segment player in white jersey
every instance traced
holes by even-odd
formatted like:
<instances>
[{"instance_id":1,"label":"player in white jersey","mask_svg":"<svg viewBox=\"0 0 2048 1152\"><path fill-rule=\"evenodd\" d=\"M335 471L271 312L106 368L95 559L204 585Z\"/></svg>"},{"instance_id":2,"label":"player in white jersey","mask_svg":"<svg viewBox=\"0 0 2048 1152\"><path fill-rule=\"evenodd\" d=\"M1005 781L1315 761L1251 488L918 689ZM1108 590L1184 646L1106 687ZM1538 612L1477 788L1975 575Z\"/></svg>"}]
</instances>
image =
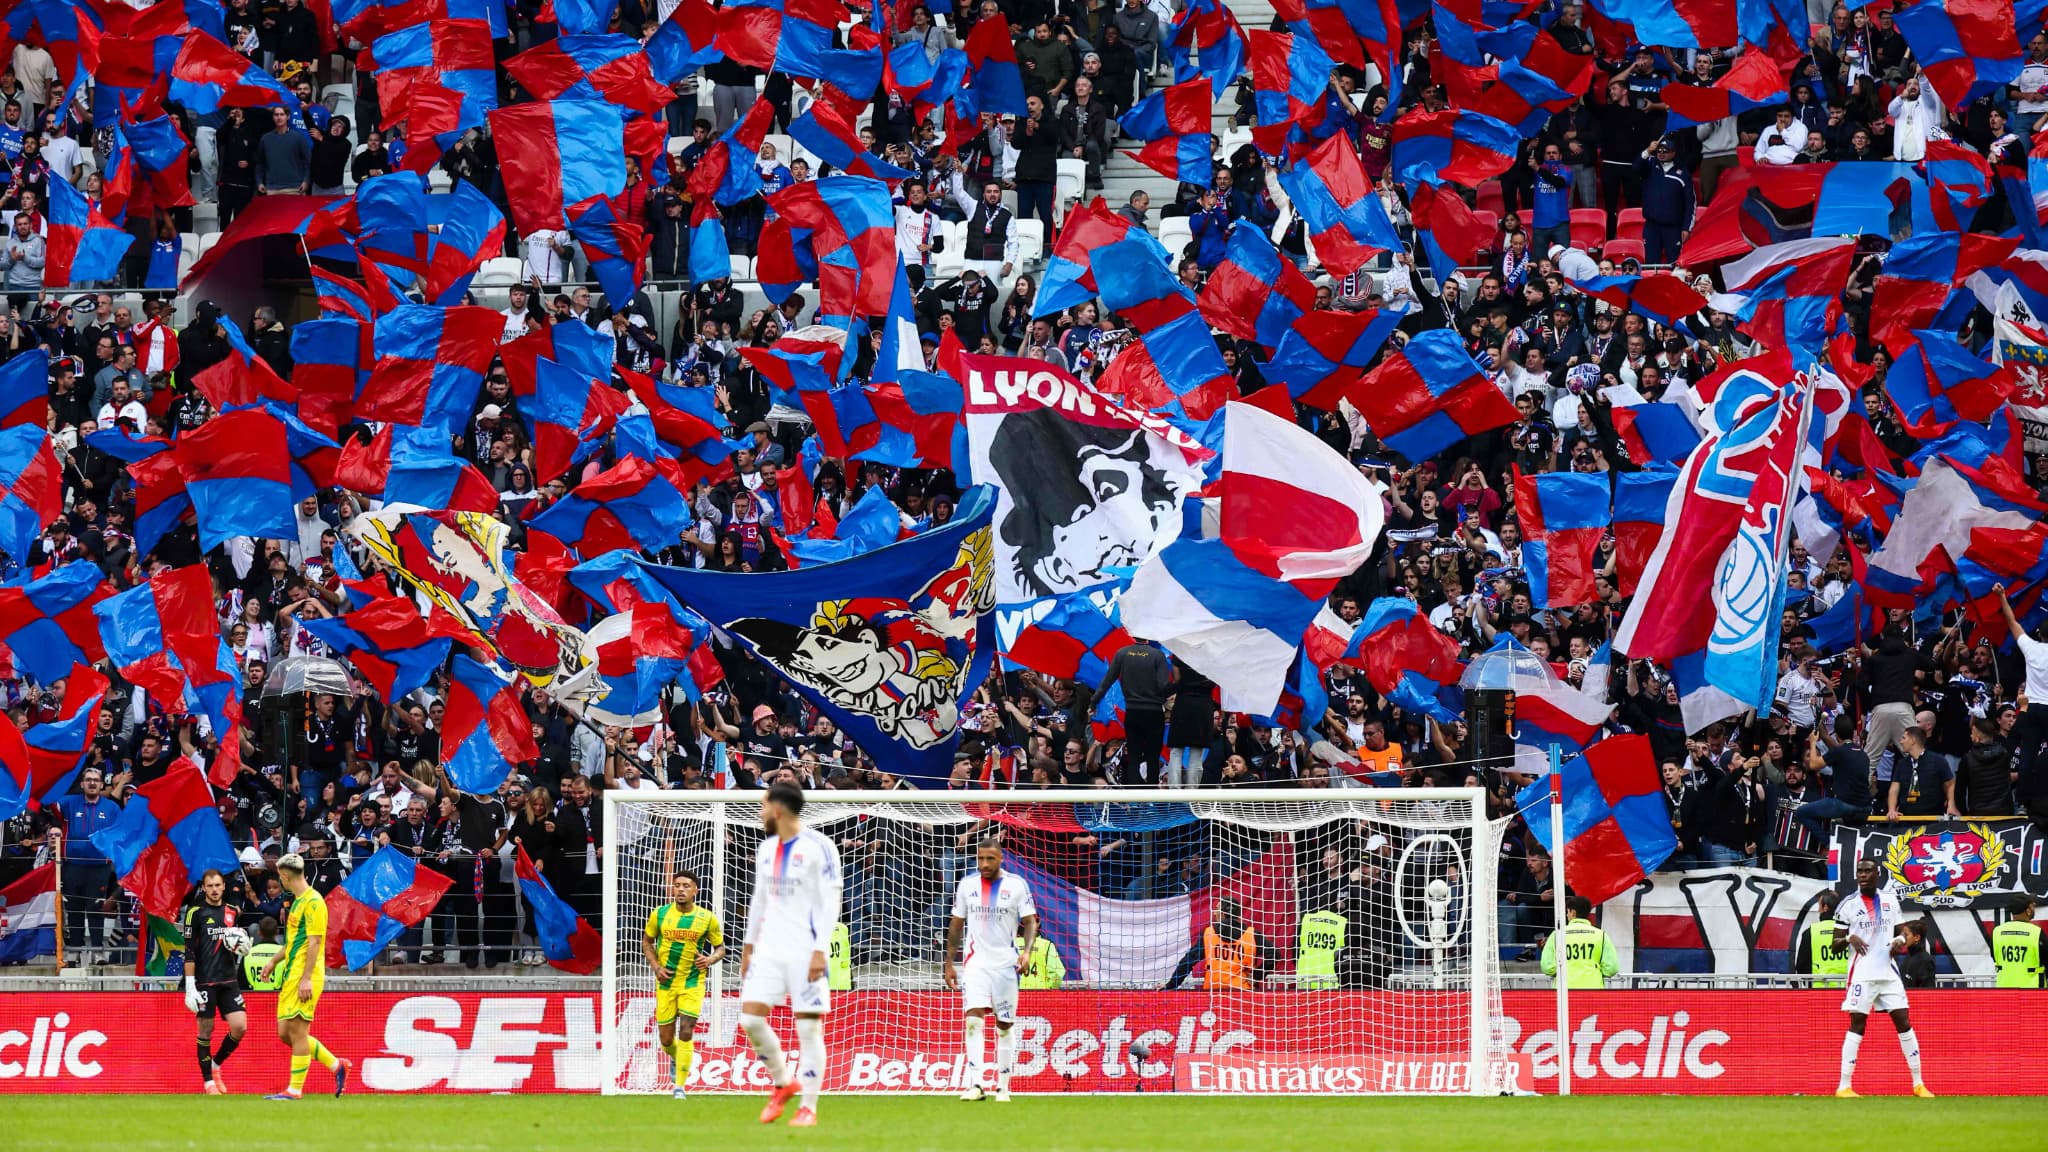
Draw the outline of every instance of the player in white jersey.
<instances>
[{"instance_id":1,"label":"player in white jersey","mask_svg":"<svg viewBox=\"0 0 2048 1152\"><path fill-rule=\"evenodd\" d=\"M1002 869L1003 853L998 841L986 838L977 848L977 872L962 878L958 885L948 930L943 977L948 988L962 991L969 1084L960 1099L977 1101L986 1097L984 1032L987 1017L994 1016L997 1028L996 1101L1007 1102L1014 1050L1011 1035L1018 997L1019 977L1027 965L1039 929L1031 889L1020 876ZM960 955L963 929L966 937L963 975L956 970L955 957Z\"/></svg>"},{"instance_id":2,"label":"player in white jersey","mask_svg":"<svg viewBox=\"0 0 2048 1152\"><path fill-rule=\"evenodd\" d=\"M1836 910L1836 946L1846 944L1851 953L1847 994L1843 1007L1850 1017L1843 1045L1837 1097L1858 1097L1851 1084L1869 1013L1874 1009L1890 1014L1913 1081L1913 1095L1932 1098L1932 1092L1923 1084L1920 1046L1910 1023L1904 985L1894 957L1907 946L1899 933L1906 920L1896 893L1879 888L1880 869L1875 859L1859 860L1855 872L1859 892L1840 902Z\"/></svg>"},{"instance_id":3,"label":"player in white jersey","mask_svg":"<svg viewBox=\"0 0 2048 1152\"><path fill-rule=\"evenodd\" d=\"M823 1018L829 1010L826 954L840 915L843 877L835 844L823 834L804 828L799 820L805 797L796 785L781 781L769 787L761 807L762 828L770 834L757 849L755 886L749 908L742 955L741 1023L752 1047L770 1075L774 1090L760 1117L762 1124L778 1120L791 1096L801 1090L801 1102L791 1126L813 1126L826 1063ZM792 1008L799 1045L797 1071L792 1077L767 1016L786 999Z\"/></svg>"}]
</instances>

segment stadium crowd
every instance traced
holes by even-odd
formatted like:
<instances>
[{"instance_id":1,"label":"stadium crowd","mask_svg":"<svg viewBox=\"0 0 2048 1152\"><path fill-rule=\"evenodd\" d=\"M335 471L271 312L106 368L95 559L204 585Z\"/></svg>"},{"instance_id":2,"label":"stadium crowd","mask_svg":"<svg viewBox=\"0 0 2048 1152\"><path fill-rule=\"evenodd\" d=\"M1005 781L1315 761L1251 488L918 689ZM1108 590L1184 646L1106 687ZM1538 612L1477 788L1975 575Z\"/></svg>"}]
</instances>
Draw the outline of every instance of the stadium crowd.
<instances>
[{"instance_id":1,"label":"stadium crowd","mask_svg":"<svg viewBox=\"0 0 2048 1152\"><path fill-rule=\"evenodd\" d=\"M1313 282L1317 310L1409 309L1388 346L1446 327L1516 406L1518 420L1420 460L1389 451L1355 412L1296 407L1299 423L1386 486L1386 536L1371 561L1337 584L1331 607L1354 623L1376 597L1407 597L1470 658L1508 636L1614 705L1609 728L1650 736L1682 847L1669 867L1750 863L1817 872L1833 821L2048 811L2039 747L2048 734L2024 688L2048 682L2048 649L2015 649L2001 630L1936 610L1823 650L1810 623L1854 590L1849 542L1823 565L1794 543L1776 708L1687 733L1669 669L1603 654L1625 608L1611 531L1599 546L1595 599L1565 608L1535 604L1524 570L1514 475L1638 471L1615 421L1615 394L1667 399L1758 348L1727 313L1706 309L1668 324L1581 292L1571 282L1672 264L1696 218L1738 166L1923 159L1931 139L2022 164L2048 114L2048 38L2034 37L2019 75L1954 112L1934 98L1889 10L1812 7L1813 35L1783 102L1667 132L1665 84L1710 86L1740 60L1725 51L1639 46L1608 56L1576 3L1549 0L1532 13L1566 52L1593 57L1594 82L1470 199L1491 232L1474 264L1438 284L1418 243L1407 192L1389 175L1388 88L1374 71L1336 67L1324 95L1410 248L1346 277L1324 272L1270 159L1247 139L1256 97L1249 74L1237 86L1231 148L1213 136L1213 181L1111 205L1125 219L1173 240L1180 281L1199 291L1239 229L1259 229ZM375 499L333 488L300 505L294 539L237 538L206 551L188 524L137 554L135 488L125 461L87 442L100 429L176 438L217 417L192 378L246 345L289 379L292 327L311 315L302 279L280 279L246 318L175 294L191 240L273 194L340 194L398 165L409 142L383 131L377 80L348 36L328 52L315 8L297 0L229 0L227 44L300 96L303 108L170 109L188 139L192 206L128 212L133 244L115 282L43 283L50 174L102 204L112 139L93 127L94 84L66 105L47 49L18 43L0 83L4 289L0 358L49 351L48 426L59 442L65 507L18 566L90 560L121 590L160 570L203 562L250 702L278 660L331 653L303 623L345 611L344 571L375 569L345 530ZM385 700L359 675L349 696L319 695L305 721L303 760L287 756L248 707L240 736L241 773L217 804L246 865L232 898L260 916L278 917L277 856L301 851L323 891L386 843L455 880L440 911L460 926L443 958L476 966L518 958L515 845L583 912L595 917L604 789L757 787L782 775L819 789L903 788L765 665L719 646L720 683L638 730L587 724L541 689L523 693L538 757L517 765L495 796L459 792L441 768L446 674L404 700ZM1088 188L1121 171L1118 117L1167 78L1172 4L983 0L946 16L910 3L891 8L893 43L954 48L978 19L1009 21L1030 112L988 117L948 151L942 120L885 91L858 138L874 157L907 169L894 216L928 360L953 338L968 352L1034 358L1095 380L1131 345L1133 330L1092 303L1034 318L1034 292L1073 196L1056 203L1060 159L1084 160ZM710 394L746 447L687 494L694 524L649 560L724 573L781 570L782 492L812 430L741 354L811 322L815 284L770 307L745 281L691 281L689 171L758 98L785 129L804 94L785 77L724 60L674 84L666 183L635 170L629 196L650 237L641 294L606 300L566 231L507 232L521 282L501 287L506 342L557 325L587 325L613 342L616 365ZM999 670L973 695L949 786L1335 788L1483 784L1504 816L1522 779L1478 765L1467 728L1399 708L1341 663L1325 674L1330 710L1292 730L1219 709L1203 675L1141 644L1094 684ZM0 853L38 860L63 843L68 946L89 952L122 948L137 924L90 834L179 757L207 764L221 739L199 716L176 714L109 666L110 687L73 793L9 821ZM609 442L567 477L542 475L505 366L496 363L453 450L491 481L516 548L533 518L618 457ZM878 488L919 528L946 524L962 494L952 472L825 458L809 489L836 517ZM1883 387L1890 358L1870 334L1872 289L1889 243L1868 235L1841 304L1870 377L1859 398L1874 438L1896 461L1918 448ZM1550 907L1548 859L1517 828L1500 867L1511 927L1544 924ZM487 127L450 144L436 166L506 207L505 175ZM1426 19L1402 45L1400 106L1444 107L1439 48ZM493 80L502 105L522 98L502 61L555 35L539 3L510 4ZM12 721L25 729L59 716L66 685L13 674L0 683ZM772 209L757 195L721 214L730 252L749 258ZM766 145L757 157L764 193L819 178L823 167ZM1241 395L1266 386L1259 346L1216 335ZM650 35L674 6L623 0L615 27ZM1124 715L1097 734L1094 702L1120 683ZM2001 189L1977 214L1978 232L2012 223ZM2026 477L2048 499L2048 453L2028 451ZM1716 273L1672 267L1673 274L1711 296ZM659 324L654 294L681 291L671 323ZM1970 344L1990 339L1988 312L1964 322ZM869 375L877 347L862 345L850 375ZM948 224L967 251L936 250Z\"/></svg>"}]
</instances>

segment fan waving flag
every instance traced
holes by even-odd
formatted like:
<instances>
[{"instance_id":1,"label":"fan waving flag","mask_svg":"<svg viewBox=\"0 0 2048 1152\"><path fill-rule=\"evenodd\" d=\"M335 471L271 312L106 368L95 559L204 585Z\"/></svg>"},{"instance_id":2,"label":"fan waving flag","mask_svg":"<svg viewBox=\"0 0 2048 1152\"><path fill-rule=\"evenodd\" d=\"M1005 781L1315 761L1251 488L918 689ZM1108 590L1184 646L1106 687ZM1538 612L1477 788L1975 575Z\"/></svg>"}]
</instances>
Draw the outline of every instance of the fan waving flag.
<instances>
[{"instance_id":1,"label":"fan waving flag","mask_svg":"<svg viewBox=\"0 0 2048 1152\"><path fill-rule=\"evenodd\" d=\"M168 919L173 918L203 873L211 868L231 873L239 867L234 847L222 822L205 777L189 759L179 758L157 779L137 787L114 821L91 834L91 843L107 857L123 887L136 896L145 912Z\"/></svg>"},{"instance_id":2,"label":"fan waving flag","mask_svg":"<svg viewBox=\"0 0 2048 1152\"><path fill-rule=\"evenodd\" d=\"M42 282L48 288L111 279L117 275L123 257L134 238L107 219L63 176L53 171L48 174L49 208L47 219L47 246Z\"/></svg>"},{"instance_id":3,"label":"fan waving flag","mask_svg":"<svg viewBox=\"0 0 2048 1152\"><path fill-rule=\"evenodd\" d=\"M1241 226L1231 231L1223 261L1210 273L1200 293L1199 306L1203 316L1211 325L1239 339L1253 340L1268 350L1276 348L1295 322L1315 308L1315 287L1292 261L1282 256L1263 229Z\"/></svg>"},{"instance_id":4,"label":"fan waving flag","mask_svg":"<svg viewBox=\"0 0 2048 1152\"><path fill-rule=\"evenodd\" d=\"M447 628L433 628L410 600L397 597L381 597L343 616L305 620L302 626L348 660L360 675L377 690L380 699L397 701L427 683L446 660L452 643L450 637L460 630L449 620Z\"/></svg>"},{"instance_id":5,"label":"fan waving flag","mask_svg":"<svg viewBox=\"0 0 2048 1152\"><path fill-rule=\"evenodd\" d=\"M15 670L46 684L60 678L76 664L93 664L106 657L94 607L111 594L100 568L88 560L75 560L22 586L0 588L0 644L12 653Z\"/></svg>"},{"instance_id":6,"label":"fan waving flag","mask_svg":"<svg viewBox=\"0 0 2048 1152\"><path fill-rule=\"evenodd\" d=\"M1400 251L1404 246L1348 137L1332 136L1301 161L1280 172L1279 179L1308 230L1309 240L1319 260L1336 276L1349 276L1380 251Z\"/></svg>"},{"instance_id":7,"label":"fan waving flag","mask_svg":"<svg viewBox=\"0 0 2048 1152\"><path fill-rule=\"evenodd\" d=\"M494 663L486 663L459 652L452 657L445 726L442 736L442 763L457 789L472 794L493 794L511 772L513 765L537 759L539 754L521 702L518 678Z\"/></svg>"},{"instance_id":8,"label":"fan waving flag","mask_svg":"<svg viewBox=\"0 0 2048 1152\"><path fill-rule=\"evenodd\" d=\"M328 932L325 944L329 964L344 964L350 972L362 969L405 931L425 918L454 883L450 877L420 865L418 858L387 842L365 861L358 864L328 896Z\"/></svg>"},{"instance_id":9,"label":"fan waving flag","mask_svg":"<svg viewBox=\"0 0 2048 1152\"><path fill-rule=\"evenodd\" d=\"M53 440L39 422L0 429L0 548L15 564L25 564L43 530L63 513L63 477ZM32 364L37 357L25 356Z\"/></svg>"},{"instance_id":10,"label":"fan waving flag","mask_svg":"<svg viewBox=\"0 0 2048 1152\"><path fill-rule=\"evenodd\" d=\"M593 974L602 962L603 938L558 895L522 846L517 848L515 872L532 922L534 933L549 964L557 969L579 975Z\"/></svg>"},{"instance_id":11,"label":"fan waving flag","mask_svg":"<svg viewBox=\"0 0 2048 1152\"><path fill-rule=\"evenodd\" d=\"M98 733L100 705L110 687L107 678L85 664L74 664L65 675L65 693L57 719L30 728L23 734L29 757L32 796L42 804L51 804L70 792Z\"/></svg>"},{"instance_id":12,"label":"fan waving flag","mask_svg":"<svg viewBox=\"0 0 2048 1152\"><path fill-rule=\"evenodd\" d=\"M1563 800L1567 880L1573 891L1598 904L1624 893L1659 867L1676 851L1677 837L1670 820L1655 759L1647 735L1609 737L1590 746L1583 755L1564 764L1559 784ZM1516 797L1531 832L1554 854L1559 846L1552 843L1550 780L1540 778Z\"/></svg>"},{"instance_id":13,"label":"fan waving flag","mask_svg":"<svg viewBox=\"0 0 2048 1152\"><path fill-rule=\"evenodd\" d=\"M785 572L745 575L649 566L646 572L774 671L850 735L883 771L924 782L945 780L960 733L960 704L983 680L993 654L993 490L977 485L964 493L951 522L845 561Z\"/></svg>"},{"instance_id":14,"label":"fan waving flag","mask_svg":"<svg viewBox=\"0 0 2048 1152\"><path fill-rule=\"evenodd\" d=\"M1346 394L1385 444L1412 461L1423 461L1465 438L1513 423L1520 414L1470 357L1456 334L1446 329L1432 329L1419 334L1366 375Z\"/></svg>"},{"instance_id":15,"label":"fan waving flag","mask_svg":"<svg viewBox=\"0 0 2048 1152\"><path fill-rule=\"evenodd\" d=\"M1523 475L1517 468L1514 481L1516 514L1523 533L1522 565L1528 576L1531 601L1539 608L1560 608L1593 601L1597 596L1594 581L1599 544L1611 521L1610 494L1604 474L1567 472Z\"/></svg>"},{"instance_id":16,"label":"fan waving flag","mask_svg":"<svg viewBox=\"0 0 2048 1152\"><path fill-rule=\"evenodd\" d=\"M1410 190L1421 184L1455 183L1473 188L1513 166L1521 141L1514 127L1484 114L1449 108L1440 112L1412 111L1394 122L1391 171L1395 179Z\"/></svg>"}]
</instances>

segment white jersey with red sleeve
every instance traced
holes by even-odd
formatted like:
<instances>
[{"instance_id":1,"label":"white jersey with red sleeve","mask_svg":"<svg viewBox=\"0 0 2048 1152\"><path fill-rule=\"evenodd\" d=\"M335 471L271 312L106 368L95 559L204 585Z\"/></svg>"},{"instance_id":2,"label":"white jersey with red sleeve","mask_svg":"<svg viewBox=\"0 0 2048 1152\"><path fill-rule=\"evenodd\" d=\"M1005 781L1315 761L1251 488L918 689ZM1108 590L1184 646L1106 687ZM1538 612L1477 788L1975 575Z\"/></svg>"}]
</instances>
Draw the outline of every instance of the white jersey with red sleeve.
<instances>
[{"instance_id":1,"label":"white jersey with red sleeve","mask_svg":"<svg viewBox=\"0 0 2048 1152\"><path fill-rule=\"evenodd\" d=\"M1864 946L1860 953L1852 949L1849 977L1852 981L1895 981L1900 979L1891 945L1906 918L1897 895L1889 889L1881 889L1874 896L1866 897L1859 891L1852 892L1839 903L1835 917L1844 927L1848 939Z\"/></svg>"},{"instance_id":2,"label":"white jersey with red sleeve","mask_svg":"<svg viewBox=\"0 0 2048 1152\"><path fill-rule=\"evenodd\" d=\"M964 876L957 887L952 916L962 919L965 927L965 965L971 967L1014 968L1018 958L1016 944L1018 928L1023 918L1037 915L1029 884L1016 874L1003 869L994 880L985 879L977 869Z\"/></svg>"}]
</instances>

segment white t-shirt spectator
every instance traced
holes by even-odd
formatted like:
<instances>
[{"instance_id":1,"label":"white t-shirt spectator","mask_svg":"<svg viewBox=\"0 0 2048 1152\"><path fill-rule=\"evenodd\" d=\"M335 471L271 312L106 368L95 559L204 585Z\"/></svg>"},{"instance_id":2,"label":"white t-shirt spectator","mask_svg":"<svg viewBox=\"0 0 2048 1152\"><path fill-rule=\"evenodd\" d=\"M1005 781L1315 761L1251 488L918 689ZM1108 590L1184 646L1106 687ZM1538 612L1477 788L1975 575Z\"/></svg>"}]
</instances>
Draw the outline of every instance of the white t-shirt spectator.
<instances>
[{"instance_id":1,"label":"white t-shirt spectator","mask_svg":"<svg viewBox=\"0 0 2048 1152\"><path fill-rule=\"evenodd\" d=\"M40 153L52 171L70 183L77 183L81 155L79 145L70 135L53 136L41 146Z\"/></svg>"},{"instance_id":2,"label":"white t-shirt spectator","mask_svg":"<svg viewBox=\"0 0 2048 1152\"><path fill-rule=\"evenodd\" d=\"M2017 111L2023 115L2048 113L2048 61L2037 61L2029 60L2023 64L2018 76L2016 86L2020 94L2016 104Z\"/></svg>"},{"instance_id":3,"label":"white t-shirt spectator","mask_svg":"<svg viewBox=\"0 0 2048 1152\"><path fill-rule=\"evenodd\" d=\"M111 401L101 407L96 418L99 427L103 429L114 428L116 420L131 420L130 428L139 435L146 426L148 418L147 409L139 402L132 399L125 404L118 406Z\"/></svg>"},{"instance_id":4,"label":"white t-shirt spectator","mask_svg":"<svg viewBox=\"0 0 2048 1152\"><path fill-rule=\"evenodd\" d=\"M530 278L536 277L544 284L559 284L568 278L571 243L569 234L562 230L541 229L529 234L524 238L526 271Z\"/></svg>"},{"instance_id":5,"label":"white t-shirt spectator","mask_svg":"<svg viewBox=\"0 0 2048 1152\"><path fill-rule=\"evenodd\" d=\"M1775 123L1767 126L1759 136L1755 146L1755 160L1757 164L1778 165L1789 165L1795 163L1806 142L1809 132L1806 125L1795 119L1782 128Z\"/></svg>"},{"instance_id":6,"label":"white t-shirt spectator","mask_svg":"<svg viewBox=\"0 0 2048 1152\"><path fill-rule=\"evenodd\" d=\"M2048 707L2048 644L2034 639L2030 636L2023 636L2018 639L2019 649L2025 664L2025 691L2030 707Z\"/></svg>"}]
</instances>

